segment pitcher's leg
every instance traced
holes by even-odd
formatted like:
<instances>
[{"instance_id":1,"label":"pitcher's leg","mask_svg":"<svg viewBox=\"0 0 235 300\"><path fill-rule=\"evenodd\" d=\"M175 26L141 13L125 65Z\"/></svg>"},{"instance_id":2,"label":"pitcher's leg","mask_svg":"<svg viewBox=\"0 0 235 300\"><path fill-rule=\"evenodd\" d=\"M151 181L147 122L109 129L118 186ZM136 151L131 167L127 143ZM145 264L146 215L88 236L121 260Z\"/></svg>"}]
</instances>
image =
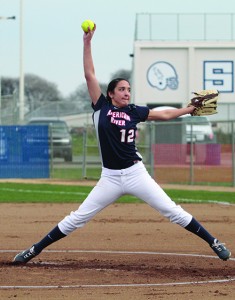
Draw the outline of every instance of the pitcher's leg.
<instances>
[{"instance_id":1,"label":"pitcher's leg","mask_svg":"<svg viewBox=\"0 0 235 300\"><path fill-rule=\"evenodd\" d=\"M122 193L122 189L120 186L120 179L118 176L113 178L106 177L102 177L85 200L76 211L67 216L42 239L29 248L20 253L15 256L14 261L16 263L26 263L34 257L38 255L42 250L51 244L66 236L77 228L83 226L93 217L100 211L120 197Z\"/></svg>"},{"instance_id":2,"label":"pitcher's leg","mask_svg":"<svg viewBox=\"0 0 235 300\"><path fill-rule=\"evenodd\" d=\"M98 183L92 190L84 201L79 207L76 211L73 211L61 221L59 222L58 226L61 231L66 235L67 235L73 231L77 228L82 227L99 212L106 207L117 200L122 194L122 191L120 187L120 183L119 176L116 178L111 178L104 176L102 176Z\"/></svg>"},{"instance_id":3,"label":"pitcher's leg","mask_svg":"<svg viewBox=\"0 0 235 300\"><path fill-rule=\"evenodd\" d=\"M208 243L214 252L218 255L221 260L227 260L231 256L231 252L218 240L213 236L190 214L183 209L180 205L176 205L176 203L170 199L170 198L162 189L151 177L146 170L146 172L137 172L136 176L130 176L126 181L131 187L131 191L128 192L143 200L151 206L160 212L161 214L170 219L171 222L176 223L198 236Z\"/></svg>"},{"instance_id":4,"label":"pitcher's leg","mask_svg":"<svg viewBox=\"0 0 235 300\"><path fill-rule=\"evenodd\" d=\"M192 219L192 215L185 211L181 206L176 204L153 179L145 169L140 172L136 172L135 176L128 176L125 187L126 185L127 192L132 194L141 199L147 203L161 214L169 219L172 223L176 223L183 227L188 225ZM130 190L128 191L128 185L130 186Z\"/></svg>"}]
</instances>

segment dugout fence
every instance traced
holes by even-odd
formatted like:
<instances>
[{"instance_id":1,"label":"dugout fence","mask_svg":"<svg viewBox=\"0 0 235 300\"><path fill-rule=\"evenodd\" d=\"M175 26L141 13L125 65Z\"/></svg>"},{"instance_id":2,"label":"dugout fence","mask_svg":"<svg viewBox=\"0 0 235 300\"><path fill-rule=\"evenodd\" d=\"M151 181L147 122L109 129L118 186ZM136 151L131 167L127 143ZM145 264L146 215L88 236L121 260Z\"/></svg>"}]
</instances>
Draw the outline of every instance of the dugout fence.
<instances>
[{"instance_id":1,"label":"dugout fence","mask_svg":"<svg viewBox=\"0 0 235 300\"><path fill-rule=\"evenodd\" d=\"M138 129L137 144L138 149L142 156L144 163L155 180L160 183L198 185L196 184L230 186L235 186L235 121L217 121L209 122L214 136L207 136L201 132L197 132L193 124L186 128L181 122L170 122L148 122L141 124ZM73 142L73 162L67 162L59 158L53 158L50 146L50 138L47 126L29 127L31 126L16 126L0 126L0 178L46 178L68 180L80 180L85 179L96 180L99 178L101 170L101 164L95 131L92 125L74 128L71 131Z\"/></svg>"},{"instance_id":2,"label":"dugout fence","mask_svg":"<svg viewBox=\"0 0 235 300\"><path fill-rule=\"evenodd\" d=\"M7 125L5 126L0 126L0 178L50 178L50 173L49 134L48 126L18 126Z\"/></svg>"}]
</instances>

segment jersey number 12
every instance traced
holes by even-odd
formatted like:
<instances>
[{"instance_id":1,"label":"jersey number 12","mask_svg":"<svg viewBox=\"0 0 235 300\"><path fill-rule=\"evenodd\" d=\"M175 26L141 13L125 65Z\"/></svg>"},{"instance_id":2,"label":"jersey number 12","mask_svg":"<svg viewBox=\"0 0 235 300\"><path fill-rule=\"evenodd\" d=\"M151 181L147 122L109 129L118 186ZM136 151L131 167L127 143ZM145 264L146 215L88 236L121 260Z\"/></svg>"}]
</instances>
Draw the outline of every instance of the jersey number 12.
<instances>
[{"instance_id":1,"label":"jersey number 12","mask_svg":"<svg viewBox=\"0 0 235 300\"><path fill-rule=\"evenodd\" d=\"M127 131L126 129L122 129L120 130L121 134L121 142L125 142L130 143L134 141L134 129L131 129Z\"/></svg>"}]
</instances>

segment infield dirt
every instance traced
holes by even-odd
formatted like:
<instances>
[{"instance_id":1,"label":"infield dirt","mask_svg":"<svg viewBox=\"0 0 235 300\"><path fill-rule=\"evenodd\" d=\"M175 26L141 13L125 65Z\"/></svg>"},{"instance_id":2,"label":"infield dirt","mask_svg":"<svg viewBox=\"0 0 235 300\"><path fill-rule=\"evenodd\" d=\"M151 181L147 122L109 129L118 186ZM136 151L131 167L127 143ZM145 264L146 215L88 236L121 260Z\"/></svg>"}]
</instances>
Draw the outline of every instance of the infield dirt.
<instances>
[{"instance_id":1,"label":"infield dirt","mask_svg":"<svg viewBox=\"0 0 235 300\"><path fill-rule=\"evenodd\" d=\"M72 210L76 210L78 205L73 204L0 204L1 210L0 224L1 228L0 261L0 299L99 299L103 300L123 299L142 299L231 299L235 299L235 260L222 261L215 257L214 253L205 242L177 225L171 223L150 207L145 204L114 204L108 207L99 214L83 228L79 229L67 237L50 246L43 252L25 266L12 264L12 259L18 251L24 249L40 239L66 215ZM233 254L235 253L235 206L230 205L202 204L198 205L184 204L184 208L191 213L213 234L226 244Z\"/></svg>"}]
</instances>

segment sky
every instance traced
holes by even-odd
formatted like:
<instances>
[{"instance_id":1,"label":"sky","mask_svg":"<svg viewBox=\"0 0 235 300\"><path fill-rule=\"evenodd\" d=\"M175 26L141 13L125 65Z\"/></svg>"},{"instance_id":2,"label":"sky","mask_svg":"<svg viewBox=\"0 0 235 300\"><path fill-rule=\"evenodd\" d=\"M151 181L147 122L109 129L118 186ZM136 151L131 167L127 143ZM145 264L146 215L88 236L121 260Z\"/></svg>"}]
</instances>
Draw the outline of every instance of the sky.
<instances>
[{"instance_id":1,"label":"sky","mask_svg":"<svg viewBox=\"0 0 235 300\"><path fill-rule=\"evenodd\" d=\"M20 60L22 60L24 74L34 74L56 84L63 96L67 96L85 82L83 72L82 56L83 52L83 32L80 24L87 19L93 20L98 26L92 42L92 49L97 79L102 83L108 83L111 79L112 74L121 69L131 70L132 64L132 58L128 55L133 52L136 14L143 13L235 13L235 0L229 0L157 0L93 0L89 1L75 0L0 0L0 75L4 77L19 77L20 71ZM23 29L21 32L24 38L20 39L20 3L22 3L23 18L22 19ZM15 16L16 20L6 20L1 17ZM20 44L23 48L23 56L20 55Z\"/></svg>"}]
</instances>

